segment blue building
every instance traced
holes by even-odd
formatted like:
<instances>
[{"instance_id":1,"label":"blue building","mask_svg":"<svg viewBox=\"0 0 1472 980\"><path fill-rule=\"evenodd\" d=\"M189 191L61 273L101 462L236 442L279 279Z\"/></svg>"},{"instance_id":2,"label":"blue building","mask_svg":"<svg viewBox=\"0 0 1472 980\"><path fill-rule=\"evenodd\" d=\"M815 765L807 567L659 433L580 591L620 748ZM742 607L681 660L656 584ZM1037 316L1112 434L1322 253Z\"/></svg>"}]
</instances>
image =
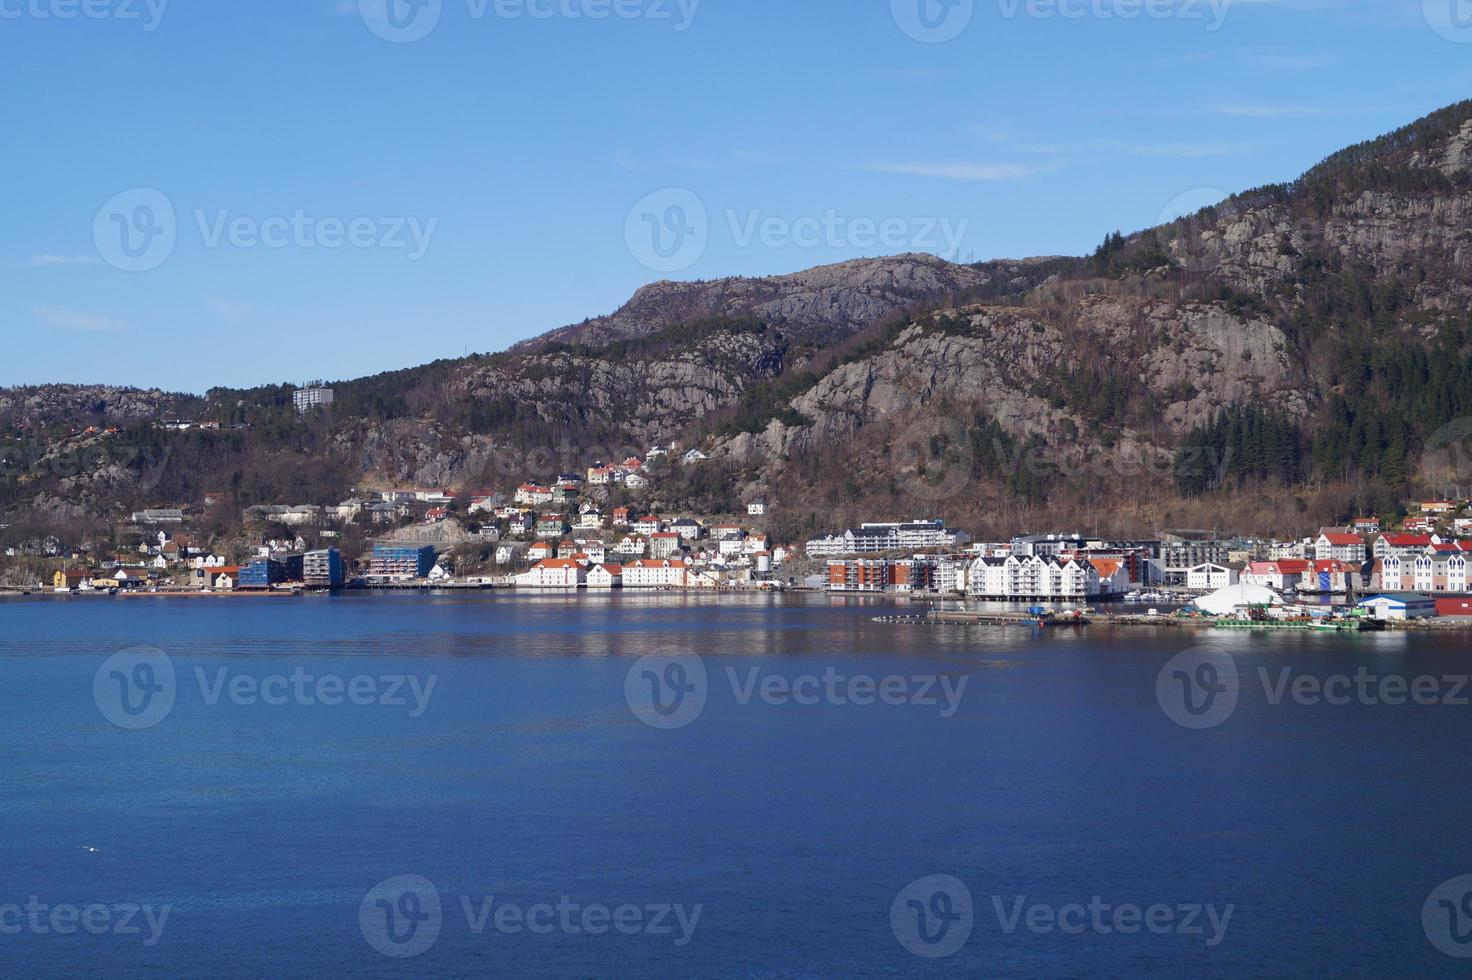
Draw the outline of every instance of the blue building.
<instances>
[{"instance_id":1,"label":"blue building","mask_svg":"<svg viewBox=\"0 0 1472 980\"><path fill-rule=\"evenodd\" d=\"M267 589L279 584L302 582L304 577L304 555L285 555L274 558L260 558L242 566L236 585L236 589Z\"/></svg>"},{"instance_id":2,"label":"blue building","mask_svg":"<svg viewBox=\"0 0 1472 980\"><path fill-rule=\"evenodd\" d=\"M344 568L340 551L334 548L309 552L303 556L304 566L302 580L307 587L337 589L343 585L344 577Z\"/></svg>"},{"instance_id":3,"label":"blue building","mask_svg":"<svg viewBox=\"0 0 1472 980\"><path fill-rule=\"evenodd\" d=\"M286 567L278 560L262 558L242 566L236 584L236 589L267 589L286 580Z\"/></svg>"},{"instance_id":4,"label":"blue building","mask_svg":"<svg viewBox=\"0 0 1472 980\"><path fill-rule=\"evenodd\" d=\"M403 580L421 579L427 577L436 564L437 554L433 546L414 547L408 546L376 545L369 571L369 577Z\"/></svg>"}]
</instances>

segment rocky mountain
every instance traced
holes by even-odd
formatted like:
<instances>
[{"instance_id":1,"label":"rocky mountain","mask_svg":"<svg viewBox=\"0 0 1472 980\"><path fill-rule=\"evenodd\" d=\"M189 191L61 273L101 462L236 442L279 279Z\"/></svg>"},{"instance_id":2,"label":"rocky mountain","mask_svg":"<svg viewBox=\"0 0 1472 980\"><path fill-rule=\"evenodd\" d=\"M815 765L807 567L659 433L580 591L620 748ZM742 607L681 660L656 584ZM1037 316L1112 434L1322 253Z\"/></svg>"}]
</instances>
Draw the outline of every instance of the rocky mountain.
<instances>
[{"instance_id":1,"label":"rocky mountain","mask_svg":"<svg viewBox=\"0 0 1472 980\"><path fill-rule=\"evenodd\" d=\"M0 392L0 428L67 452L83 426L122 425L121 438L174 456L156 485L120 493L115 470L95 488L87 467L58 482L32 470L0 487L8 512L103 513L144 503L187 502L206 489L228 490L245 503L321 501L356 484L412 483L502 487L666 441L703 446L717 459L667 479L660 503L721 505L758 490L785 501L779 514L790 532L883 513L940 513L983 526L1027 519L1105 523L1123 530L1225 524L1266 532L1393 508L1411 490L1448 492L1472 473L1429 474L1420 463L1445 426L1472 413L1472 103L1459 103L1378 139L1339 152L1291 183L1255 189L1160 228L1107 236L1092 256L957 265L925 254L858 260L782 276L648 285L616 312L521 343L508 351L339 383L332 411L297 419L286 388L211 391L205 398L64 385ZM146 422L168 415L219 420L220 433L160 433Z\"/></svg>"},{"instance_id":2,"label":"rocky mountain","mask_svg":"<svg viewBox=\"0 0 1472 980\"><path fill-rule=\"evenodd\" d=\"M1046 260L957 265L928 254L906 254L887 258L856 260L768 278L729 278L706 282L658 282L640 289L628 303L613 314L569 326L518 345L514 350L532 350L556 342L597 346L643 336L684 323L717 318L754 318L783 328L803 340L822 341L846 337L894 311L997 284L1020 287Z\"/></svg>"}]
</instances>

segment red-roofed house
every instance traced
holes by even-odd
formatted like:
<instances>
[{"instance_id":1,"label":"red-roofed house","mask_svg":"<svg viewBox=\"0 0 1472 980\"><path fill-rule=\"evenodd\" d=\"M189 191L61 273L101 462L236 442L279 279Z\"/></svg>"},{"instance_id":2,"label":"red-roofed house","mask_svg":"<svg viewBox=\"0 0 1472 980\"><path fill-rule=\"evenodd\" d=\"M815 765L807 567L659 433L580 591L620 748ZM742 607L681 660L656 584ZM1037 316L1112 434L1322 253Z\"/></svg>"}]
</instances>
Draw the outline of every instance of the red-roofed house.
<instances>
[{"instance_id":1,"label":"red-roofed house","mask_svg":"<svg viewBox=\"0 0 1472 980\"><path fill-rule=\"evenodd\" d=\"M1431 535L1402 534L1392 533L1379 535L1373 543L1373 557L1382 560L1391 556L1410 558L1426 553L1435 543Z\"/></svg>"},{"instance_id":2,"label":"red-roofed house","mask_svg":"<svg viewBox=\"0 0 1472 980\"><path fill-rule=\"evenodd\" d=\"M623 568L623 587L628 588L682 588L686 586L688 566L685 562L677 560L640 559L625 564Z\"/></svg>"},{"instance_id":3,"label":"red-roofed house","mask_svg":"<svg viewBox=\"0 0 1472 980\"><path fill-rule=\"evenodd\" d=\"M1280 561L1255 562L1248 565L1241 576L1241 581L1247 584L1260 586L1280 591L1300 588L1305 578L1313 568L1313 564L1307 560L1285 559Z\"/></svg>"},{"instance_id":4,"label":"red-roofed house","mask_svg":"<svg viewBox=\"0 0 1472 980\"><path fill-rule=\"evenodd\" d=\"M516 577L517 587L549 589L576 589L584 582L585 574L583 567L576 561L569 559L548 559L537 563L530 571Z\"/></svg>"},{"instance_id":5,"label":"red-roofed house","mask_svg":"<svg viewBox=\"0 0 1472 980\"><path fill-rule=\"evenodd\" d=\"M622 586L623 566L617 563L600 563L593 566L587 573L586 582L588 589L609 589Z\"/></svg>"},{"instance_id":6,"label":"red-roofed house","mask_svg":"<svg viewBox=\"0 0 1472 980\"><path fill-rule=\"evenodd\" d=\"M656 559L665 559L670 557L678 551L683 543L679 534L674 532L652 533L649 538L650 556Z\"/></svg>"},{"instance_id":7,"label":"red-roofed house","mask_svg":"<svg viewBox=\"0 0 1472 980\"><path fill-rule=\"evenodd\" d=\"M1359 535L1345 532L1335 533L1326 528L1315 541L1315 558L1321 561L1334 560L1349 562L1364 562L1366 558L1366 549L1364 540Z\"/></svg>"},{"instance_id":8,"label":"red-roofed house","mask_svg":"<svg viewBox=\"0 0 1472 980\"><path fill-rule=\"evenodd\" d=\"M517 488L514 498L517 503L533 505L546 504L552 502L554 496L551 489L535 484L525 484Z\"/></svg>"}]
</instances>

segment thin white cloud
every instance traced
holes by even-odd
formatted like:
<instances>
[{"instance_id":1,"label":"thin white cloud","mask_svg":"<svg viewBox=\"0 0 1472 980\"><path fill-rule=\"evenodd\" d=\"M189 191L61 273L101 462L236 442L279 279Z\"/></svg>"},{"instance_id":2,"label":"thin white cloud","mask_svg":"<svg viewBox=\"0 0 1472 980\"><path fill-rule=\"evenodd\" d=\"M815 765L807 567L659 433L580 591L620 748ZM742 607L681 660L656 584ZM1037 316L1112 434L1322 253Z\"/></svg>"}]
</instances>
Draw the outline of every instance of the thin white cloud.
<instances>
[{"instance_id":1,"label":"thin white cloud","mask_svg":"<svg viewBox=\"0 0 1472 980\"><path fill-rule=\"evenodd\" d=\"M873 165L867 169L875 172L970 181L998 181L1019 179L1057 170L1057 166L1040 166L1029 164L1007 163L981 163L950 161L934 162L888 163Z\"/></svg>"},{"instance_id":2,"label":"thin white cloud","mask_svg":"<svg viewBox=\"0 0 1472 980\"><path fill-rule=\"evenodd\" d=\"M94 265L99 263L99 259L94 256L82 255L39 254L31 256L28 264L34 267L69 266L78 265Z\"/></svg>"},{"instance_id":3,"label":"thin white cloud","mask_svg":"<svg viewBox=\"0 0 1472 980\"><path fill-rule=\"evenodd\" d=\"M62 307L40 306L33 309L33 313L48 325L58 329L94 332L109 332L127 329L127 323L108 316L80 311Z\"/></svg>"}]
</instances>

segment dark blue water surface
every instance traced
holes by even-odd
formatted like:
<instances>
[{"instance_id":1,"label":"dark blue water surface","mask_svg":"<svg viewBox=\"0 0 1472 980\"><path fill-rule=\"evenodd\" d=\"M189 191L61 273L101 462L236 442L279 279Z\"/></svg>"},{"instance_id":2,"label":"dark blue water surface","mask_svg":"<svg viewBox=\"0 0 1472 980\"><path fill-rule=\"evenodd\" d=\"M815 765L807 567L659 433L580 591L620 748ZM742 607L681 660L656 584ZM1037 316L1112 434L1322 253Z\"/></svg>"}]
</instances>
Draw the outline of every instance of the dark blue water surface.
<instances>
[{"instance_id":1,"label":"dark blue water surface","mask_svg":"<svg viewBox=\"0 0 1472 980\"><path fill-rule=\"evenodd\" d=\"M0 975L13 977L578 976L657 977L1019 976L1466 976L1472 961L1449 957L1429 941L1422 905L1442 882L1472 872L1472 706L1272 703L1258 681L1258 667L1321 678L1365 668L1375 676L1453 676L1470 670L1465 635L1241 635L1217 637L1242 671L1240 703L1224 724L1197 732L1173 723L1156 698L1158 672L1195 638L1182 633L903 626L870 621L890 605L819 597L371 596L292 600L42 599L0 601L0 904L171 906L159 934L56 934L0 912ZM726 670L792 679L807 674L968 678L953 717L931 704L739 703ZM300 669L311 676L408 675L436 685L421 717L408 706L209 701L195 674L260 679ZM1200 914L1201 934L1005 928L996 908L1091 902L1233 908L1220 936ZM463 908L493 907L678 905L701 913L683 946L682 933L472 930ZM175 707L156 727L130 732L110 722L93 691L104 658L137 644L158 647L178 671ZM653 652L701 655L709 674L707 705L687 727L661 731L639 720L626 702L625 678L637 658ZM364 937L359 906L379 883L408 874L431 882L442 906L437 939L415 959L385 957ZM970 936L947 958L916 956L891 927L891 904L912 882L934 874L954 877L975 905Z\"/></svg>"}]
</instances>

